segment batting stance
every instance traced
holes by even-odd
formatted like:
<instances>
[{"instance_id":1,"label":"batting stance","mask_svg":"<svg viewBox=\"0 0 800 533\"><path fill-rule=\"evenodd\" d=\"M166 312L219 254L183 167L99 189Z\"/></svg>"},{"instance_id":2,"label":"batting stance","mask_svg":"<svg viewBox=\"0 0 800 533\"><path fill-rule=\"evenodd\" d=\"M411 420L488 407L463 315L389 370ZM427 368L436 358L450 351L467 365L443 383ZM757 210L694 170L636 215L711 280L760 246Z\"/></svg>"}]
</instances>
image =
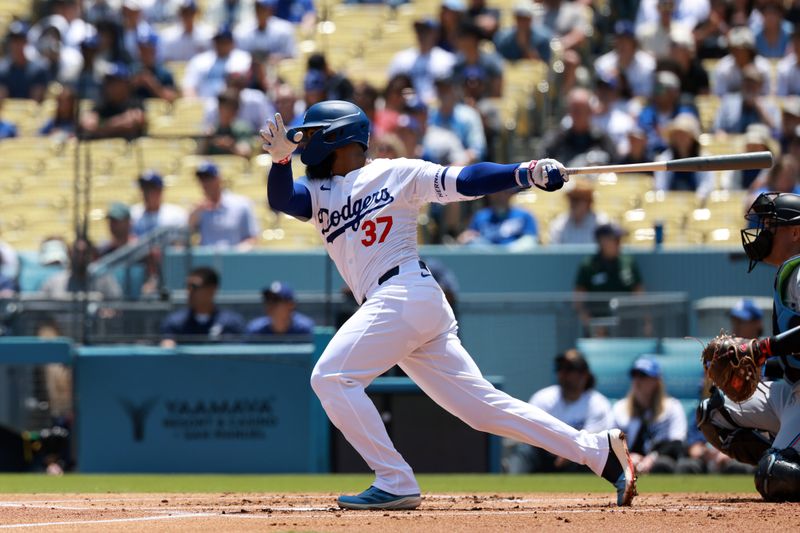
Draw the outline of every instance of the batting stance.
<instances>
[{"instance_id":1,"label":"batting stance","mask_svg":"<svg viewBox=\"0 0 800 533\"><path fill-rule=\"evenodd\" d=\"M759 261L778 267L774 288L773 336L762 339L746 339L723 336L715 338L704 351L705 371L720 389L702 402L697 411L698 426L711 444L724 453L742 462L757 465L755 480L757 490L767 501L800 501L800 356L800 267L800 195L785 193L764 193L759 196L748 210L747 217L753 227L742 230L743 247L750 261L750 272ZM760 380L761 370L769 359L780 364L783 377L775 381Z\"/></svg>"},{"instance_id":2,"label":"batting stance","mask_svg":"<svg viewBox=\"0 0 800 533\"><path fill-rule=\"evenodd\" d=\"M635 477L623 433L619 430L590 433L572 428L539 409L499 391L486 380L459 340L453 311L417 252L417 216L423 204L465 201L509 188L536 186L549 192L559 189L568 178L561 164L551 159L506 165L482 163L465 167L445 167L419 160L399 159L366 161L370 124L364 112L351 102L325 101L308 108L302 126L287 133L280 114L260 133L273 160L268 182L268 199L272 208L313 223L320 234L326 248L360 306L329 343L313 371L310 382L332 422L377 475L373 485L359 495L338 497L339 506L352 509L415 509L421 502L419 487L411 468L392 445L378 411L364 391L373 379L397 363L433 400L474 428L534 445L588 467L616 486L618 505L629 505L635 494ZM289 158L300 141L304 144L301 160L307 167L307 176L294 183ZM507 275L503 271L486 275Z\"/></svg>"}]
</instances>

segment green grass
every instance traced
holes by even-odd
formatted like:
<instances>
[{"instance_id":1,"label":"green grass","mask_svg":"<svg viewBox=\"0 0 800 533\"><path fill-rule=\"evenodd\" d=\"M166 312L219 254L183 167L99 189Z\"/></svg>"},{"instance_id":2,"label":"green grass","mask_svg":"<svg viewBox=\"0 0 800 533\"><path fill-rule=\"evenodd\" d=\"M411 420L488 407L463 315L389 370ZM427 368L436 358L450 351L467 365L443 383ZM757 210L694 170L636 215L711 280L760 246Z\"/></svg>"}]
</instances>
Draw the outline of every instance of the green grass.
<instances>
[{"instance_id":1,"label":"green grass","mask_svg":"<svg viewBox=\"0 0 800 533\"><path fill-rule=\"evenodd\" d=\"M279 493L302 492L350 492L364 490L374 478L366 475L103 475L71 474L55 477L38 474L1 474L0 479L0 493L114 493L131 492L154 493L185 492L266 492ZM423 491L429 493L464 492L499 492L512 493L535 492L608 492L612 489L607 482L589 474L508 476L504 475L423 475L418 476ZM685 476L653 475L640 478L639 492L752 492L754 488L752 475L724 476Z\"/></svg>"}]
</instances>

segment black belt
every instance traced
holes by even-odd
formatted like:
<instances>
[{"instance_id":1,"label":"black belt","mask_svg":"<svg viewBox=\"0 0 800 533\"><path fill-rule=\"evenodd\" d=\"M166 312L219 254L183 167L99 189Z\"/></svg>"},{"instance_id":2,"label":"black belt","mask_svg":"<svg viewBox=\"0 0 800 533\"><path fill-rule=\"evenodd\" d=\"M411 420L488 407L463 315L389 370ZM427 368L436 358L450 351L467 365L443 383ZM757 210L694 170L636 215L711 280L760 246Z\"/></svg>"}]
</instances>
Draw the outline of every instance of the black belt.
<instances>
[{"instance_id":1,"label":"black belt","mask_svg":"<svg viewBox=\"0 0 800 533\"><path fill-rule=\"evenodd\" d=\"M401 266L397 265L384 273L378 280L378 285L381 285L393 277L400 273L400 267ZM425 263L420 260L419 263L420 268L424 270L429 271Z\"/></svg>"}]
</instances>

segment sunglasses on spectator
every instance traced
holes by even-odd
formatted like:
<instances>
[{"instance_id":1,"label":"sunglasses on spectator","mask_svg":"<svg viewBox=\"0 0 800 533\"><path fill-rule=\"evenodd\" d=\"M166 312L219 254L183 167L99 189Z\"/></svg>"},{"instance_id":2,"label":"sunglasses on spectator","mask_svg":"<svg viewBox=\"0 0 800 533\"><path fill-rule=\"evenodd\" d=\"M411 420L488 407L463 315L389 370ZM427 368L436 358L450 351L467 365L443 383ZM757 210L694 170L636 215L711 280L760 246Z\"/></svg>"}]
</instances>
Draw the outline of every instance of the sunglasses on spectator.
<instances>
[{"instance_id":1,"label":"sunglasses on spectator","mask_svg":"<svg viewBox=\"0 0 800 533\"><path fill-rule=\"evenodd\" d=\"M201 283L195 282L191 282L187 283L187 290L191 291L192 290L197 290L202 288L205 286Z\"/></svg>"}]
</instances>

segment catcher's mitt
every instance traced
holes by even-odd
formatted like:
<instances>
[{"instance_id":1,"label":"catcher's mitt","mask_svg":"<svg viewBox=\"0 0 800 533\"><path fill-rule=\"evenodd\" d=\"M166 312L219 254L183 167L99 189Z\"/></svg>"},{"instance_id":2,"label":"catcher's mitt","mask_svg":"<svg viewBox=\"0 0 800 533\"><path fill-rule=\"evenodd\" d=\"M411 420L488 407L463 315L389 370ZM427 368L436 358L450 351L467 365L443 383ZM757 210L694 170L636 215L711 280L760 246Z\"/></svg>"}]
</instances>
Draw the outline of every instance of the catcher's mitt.
<instances>
[{"instance_id":1,"label":"catcher's mitt","mask_svg":"<svg viewBox=\"0 0 800 533\"><path fill-rule=\"evenodd\" d=\"M711 340L702 353L703 366L707 377L729 398L736 402L742 402L750 398L756 391L760 378L760 369L766 359L766 355L763 351L758 339L748 339L732 336L722 332L718 336Z\"/></svg>"}]
</instances>

